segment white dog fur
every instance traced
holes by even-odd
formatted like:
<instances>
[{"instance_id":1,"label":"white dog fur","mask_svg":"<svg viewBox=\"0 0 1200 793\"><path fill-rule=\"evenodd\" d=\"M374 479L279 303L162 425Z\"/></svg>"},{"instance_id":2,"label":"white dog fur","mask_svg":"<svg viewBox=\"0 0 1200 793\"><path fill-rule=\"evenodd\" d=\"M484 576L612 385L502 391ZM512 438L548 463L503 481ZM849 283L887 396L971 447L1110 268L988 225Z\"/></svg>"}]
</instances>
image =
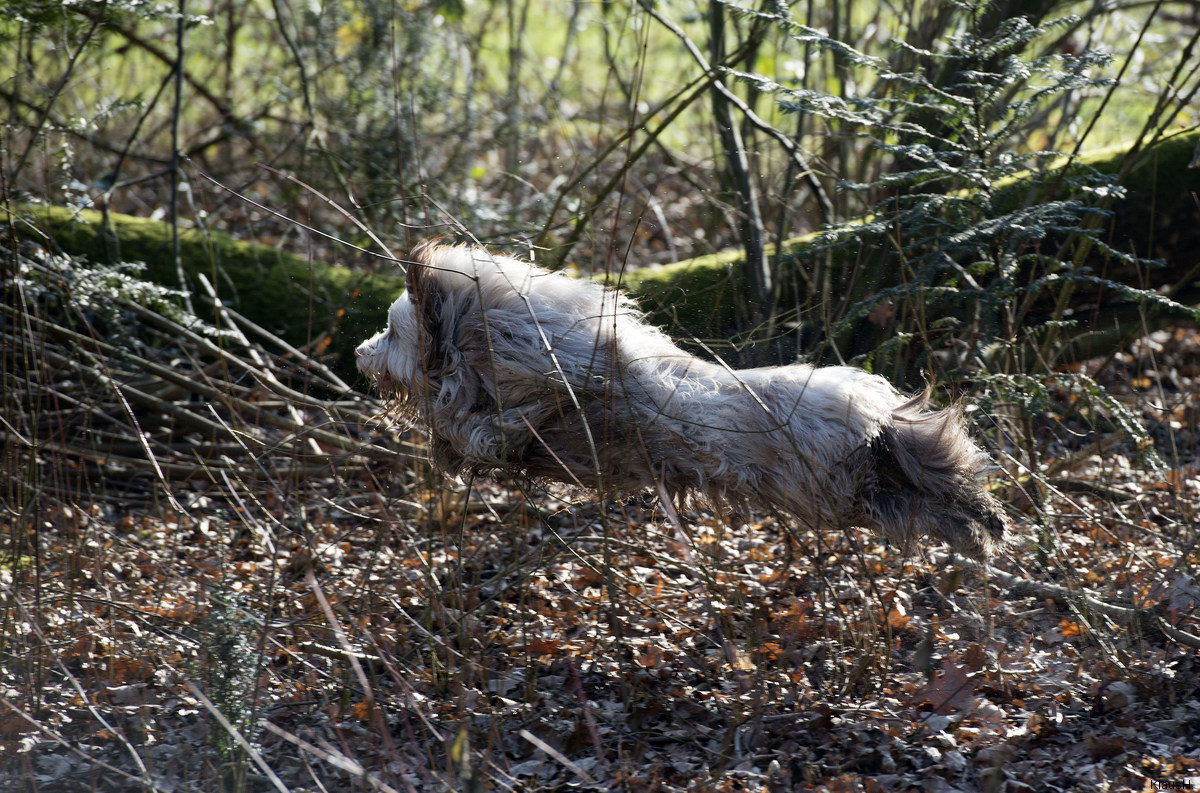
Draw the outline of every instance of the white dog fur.
<instances>
[{"instance_id":1,"label":"white dog fur","mask_svg":"<svg viewBox=\"0 0 1200 793\"><path fill-rule=\"evenodd\" d=\"M811 527L861 526L881 531L907 550L921 536L945 542L962 554L981 559L1003 546L1010 526L999 503L979 485L990 458L969 438L958 410L927 410L925 397L906 398L880 377L856 368L802 365L736 370L689 355L643 318L628 298L595 282L575 279L479 248L443 245L431 240L414 249L405 292L391 305L387 328L357 348L358 366L385 396L392 396L431 433L433 461L449 472L498 470L628 492L651 488L677 496L698 492L714 500L750 501L785 511Z\"/></svg>"}]
</instances>

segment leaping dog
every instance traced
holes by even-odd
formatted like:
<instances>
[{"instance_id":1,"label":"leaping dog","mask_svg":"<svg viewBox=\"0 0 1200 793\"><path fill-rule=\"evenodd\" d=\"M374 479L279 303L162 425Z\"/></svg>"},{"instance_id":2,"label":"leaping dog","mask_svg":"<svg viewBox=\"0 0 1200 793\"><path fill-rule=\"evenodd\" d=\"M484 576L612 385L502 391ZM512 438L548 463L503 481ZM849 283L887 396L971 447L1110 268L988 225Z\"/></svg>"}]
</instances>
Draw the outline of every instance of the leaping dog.
<instances>
[{"instance_id":1,"label":"leaping dog","mask_svg":"<svg viewBox=\"0 0 1200 793\"><path fill-rule=\"evenodd\" d=\"M991 459L968 435L959 409L930 410L925 396L905 397L882 378L853 367L796 365L738 370L691 355L646 320L629 298L596 282L573 278L476 247L444 245L434 239L414 249L405 292L391 305L387 327L357 348L358 367L378 388L429 429L433 461L448 472L505 470L608 490L660 489L673 496L697 493L716 499L754 502L783 510L811 527L861 526L882 532L907 550L922 537L946 543L962 554L981 560L1003 546L1012 528L1000 504L980 484Z\"/></svg>"}]
</instances>

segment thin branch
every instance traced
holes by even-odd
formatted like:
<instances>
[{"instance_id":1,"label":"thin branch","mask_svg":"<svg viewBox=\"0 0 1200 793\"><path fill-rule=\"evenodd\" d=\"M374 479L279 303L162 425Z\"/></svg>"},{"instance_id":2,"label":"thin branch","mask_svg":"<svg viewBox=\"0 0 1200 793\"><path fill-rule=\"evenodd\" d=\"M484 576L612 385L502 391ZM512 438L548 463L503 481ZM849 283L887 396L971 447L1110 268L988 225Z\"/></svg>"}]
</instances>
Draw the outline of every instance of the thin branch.
<instances>
[{"instance_id":1,"label":"thin branch","mask_svg":"<svg viewBox=\"0 0 1200 793\"><path fill-rule=\"evenodd\" d=\"M1068 606L1077 607L1082 606L1087 610L1101 614L1124 625L1135 625L1150 631L1157 631L1179 643L1189 647L1200 648L1200 637L1168 624L1158 609L1114 604L1103 600L1081 588L1076 589L1032 580L1000 570L987 564L939 552L932 552L929 557L938 565L955 564L977 570L991 581L1000 585L1016 597L1031 596L1044 599L1051 599Z\"/></svg>"}]
</instances>

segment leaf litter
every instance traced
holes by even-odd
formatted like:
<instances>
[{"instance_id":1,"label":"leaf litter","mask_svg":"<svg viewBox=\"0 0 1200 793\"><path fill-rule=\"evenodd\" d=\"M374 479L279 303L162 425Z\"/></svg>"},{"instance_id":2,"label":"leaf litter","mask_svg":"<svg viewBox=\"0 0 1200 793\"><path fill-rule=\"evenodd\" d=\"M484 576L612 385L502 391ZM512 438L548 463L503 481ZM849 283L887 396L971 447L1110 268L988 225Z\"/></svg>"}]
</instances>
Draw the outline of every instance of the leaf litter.
<instances>
[{"instance_id":1,"label":"leaf litter","mask_svg":"<svg viewBox=\"0 0 1200 793\"><path fill-rule=\"evenodd\" d=\"M222 790L1055 791L1149 790L1200 783L1197 534L1200 517L1200 440L1196 428L1200 336L1192 327L1154 333L1111 360L1082 364L1138 411L1171 468L1160 474L1140 469L1126 443L1048 446L1043 476L999 491L1020 509L1021 543L986 570L934 553L905 558L876 537L853 530L820 534L768 515L732 520L693 505L676 525L653 498L605 499L567 488L487 480L447 481L420 462L420 437L374 419L380 408L282 354L268 339L241 341L278 368L276 378L220 374L221 352L194 341L143 345L120 357L84 332L33 322L47 363L17 372L25 413L5 426L9 494L0 535L0 580L5 626L0 647L0 789L26 791ZM206 384L233 396L218 404L204 397ZM136 411L121 406L135 389L145 399Z\"/></svg>"}]
</instances>

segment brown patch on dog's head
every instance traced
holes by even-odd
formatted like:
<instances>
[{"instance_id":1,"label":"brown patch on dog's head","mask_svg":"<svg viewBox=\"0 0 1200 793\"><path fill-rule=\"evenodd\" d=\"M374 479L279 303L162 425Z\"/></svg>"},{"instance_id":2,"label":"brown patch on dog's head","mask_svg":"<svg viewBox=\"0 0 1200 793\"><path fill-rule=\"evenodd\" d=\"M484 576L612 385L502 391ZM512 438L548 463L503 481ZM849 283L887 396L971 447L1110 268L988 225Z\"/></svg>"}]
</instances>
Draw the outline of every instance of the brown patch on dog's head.
<instances>
[{"instance_id":1,"label":"brown patch on dog's head","mask_svg":"<svg viewBox=\"0 0 1200 793\"><path fill-rule=\"evenodd\" d=\"M442 237L423 241L413 248L409 257L410 264L406 277L406 284L419 321L423 367L427 375L438 372L446 365L445 345L448 341L442 319L442 309L445 303L444 285L436 270L436 255Z\"/></svg>"}]
</instances>

